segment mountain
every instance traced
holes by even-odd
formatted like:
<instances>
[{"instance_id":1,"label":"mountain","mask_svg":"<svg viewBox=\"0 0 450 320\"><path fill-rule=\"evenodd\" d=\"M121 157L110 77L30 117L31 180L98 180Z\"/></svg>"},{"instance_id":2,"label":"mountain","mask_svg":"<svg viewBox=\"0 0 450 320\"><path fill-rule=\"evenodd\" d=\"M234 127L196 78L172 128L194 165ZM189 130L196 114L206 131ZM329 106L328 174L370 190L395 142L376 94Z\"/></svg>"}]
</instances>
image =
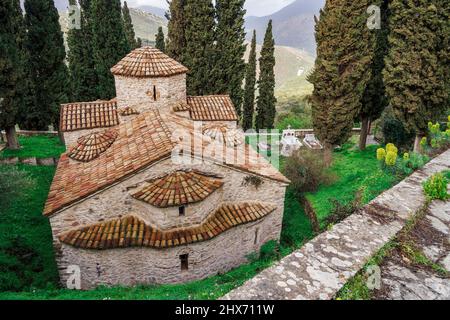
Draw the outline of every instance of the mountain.
<instances>
[{"instance_id":1,"label":"mountain","mask_svg":"<svg viewBox=\"0 0 450 320\"><path fill-rule=\"evenodd\" d=\"M275 41L277 45L286 46L302 49L315 56L316 48L314 33L314 15L319 15L319 11L325 5L325 0L297 0L279 11L271 15L263 17L246 17L246 24L247 36L250 37L254 28L257 32L258 38L258 43L262 42L269 20L273 19L273 29Z\"/></svg>"},{"instance_id":2,"label":"mountain","mask_svg":"<svg viewBox=\"0 0 450 320\"><path fill-rule=\"evenodd\" d=\"M155 40L155 36L157 32L159 27L162 26L165 34L167 35L167 20L160 16L150 13L144 11L140 9L130 8L130 13L136 35L136 37L139 37L143 40L144 44L152 44ZM60 18L60 23L63 31L66 35L67 29L67 9L59 10Z\"/></svg>"},{"instance_id":3,"label":"mountain","mask_svg":"<svg viewBox=\"0 0 450 320\"><path fill-rule=\"evenodd\" d=\"M314 57L306 51L295 48L277 45L275 48L275 54L276 64L275 68L276 88L276 93L277 97L284 96L303 96L311 93L312 89L312 85L305 80L307 76L314 66ZM257 58L260 58L261 45L257 45ZM245 59L248 59L250 49L250 45L247 45L247 51L245 55ZM259 70L257 70L257 71L259 75Z\"/></svg>"},{"instance_id":4,"label":"mountain","mask_svg":"<svg viewBox=\"0 0 450 320\"><path fill-rule=\"evenodd\" d=\"M143 5L145 6L140 6L136 9L139 9L145 11L145 12L153 14L161 17L165 17L166 10L158 7L147 5Z\"/></svg>"}]
</instances>

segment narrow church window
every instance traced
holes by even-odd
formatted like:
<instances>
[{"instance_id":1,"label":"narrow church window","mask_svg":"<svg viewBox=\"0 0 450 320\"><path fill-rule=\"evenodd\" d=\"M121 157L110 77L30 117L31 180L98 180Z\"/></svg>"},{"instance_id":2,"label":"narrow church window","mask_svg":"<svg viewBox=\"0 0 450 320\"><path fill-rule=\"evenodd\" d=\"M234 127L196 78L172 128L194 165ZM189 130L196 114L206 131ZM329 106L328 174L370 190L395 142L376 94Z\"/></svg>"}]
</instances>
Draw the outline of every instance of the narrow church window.
<instances>
[{"instance_id":1,"label":"narrow church window","mask_svg":"<svg viewBox=\"0 0 450 320\"><path fill-rule=\"evenodd\" d=\"M257 244L259 239L258 240L259 234L259 228L256 228L255 233L254 243L255 245Z\"/></svg>"},{"instance_id":2,"label":"narrow church window","mask_svg":"<svg viewBox=\"0 0 450 320\"><path fill-rule=\"evenodd\" d=\"M186 207L185 206L181 206L180 208L179 206L179 216L185 216L186 211Z\"/></svg>"},{"instance_id":3,"label":"narrow church window","mask_svg":"<svg viewBox=\"0 0 450 320\"><path fill-rule=\"evenodd\" d=\"M189 255L187 254L182 254L184 255L180 255L181 269L182 270L188 270L189 268Z\"/></svg>"},{"instance_id":4,"label":"narrow church window","mask_svg":"<svg viewBox=\"0 0 450 320\"><path fill-rule=\"evenodd\" d=\"M153 86L153 97L154 101L157 101L157 93L156 86Z\"/></svg>"}]
</instances>

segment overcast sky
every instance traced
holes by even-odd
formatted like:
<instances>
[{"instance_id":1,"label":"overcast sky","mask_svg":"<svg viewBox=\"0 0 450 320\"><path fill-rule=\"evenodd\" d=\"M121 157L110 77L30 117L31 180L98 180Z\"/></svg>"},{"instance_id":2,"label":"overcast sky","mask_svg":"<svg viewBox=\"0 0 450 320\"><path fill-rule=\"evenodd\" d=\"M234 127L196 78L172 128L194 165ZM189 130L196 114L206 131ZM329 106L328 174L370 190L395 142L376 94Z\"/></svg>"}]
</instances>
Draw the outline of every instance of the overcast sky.
<instances>
[{"instance_id":1,"label":"overcast sky","mask_svg":"<svg viewBox=\"0 0 450 320\"><path fill-rule=\"evenodd\" d=\"M261 16L268 15L275 12L296 0L246 0L246 4L247 14L253 16ZM163 8L167 8L167 4L166 0L127 0L130 6L134 7L142 5L150 5L159 7Z\"/></svg>"}]
</instances>

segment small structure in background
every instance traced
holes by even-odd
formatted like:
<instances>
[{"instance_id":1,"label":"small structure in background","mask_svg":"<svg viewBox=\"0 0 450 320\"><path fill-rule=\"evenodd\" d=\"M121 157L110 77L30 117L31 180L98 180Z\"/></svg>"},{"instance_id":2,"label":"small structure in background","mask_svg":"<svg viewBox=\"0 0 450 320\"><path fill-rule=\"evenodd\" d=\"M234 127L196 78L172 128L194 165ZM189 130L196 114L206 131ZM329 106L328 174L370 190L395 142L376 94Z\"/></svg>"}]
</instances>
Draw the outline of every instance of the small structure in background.
<instances>
[{"instance_id":1,"label":"small structure in background","mask_svg":"<svg viewBox=\"0 0 450 320\"><path fill-rule=\"evenodd\" d=\"M307 134L304 139L303 142L306 146L310 148L310 149L317 150L323 149L323 147L319 140L317 140L314 134Z\"/></svg>"},{"instance_id":2,"label":"small structure in background","mask_svg":"<svg viewBox=\"0 0 450 320\"><path fill-rule=\"evenodd\" d=\"M282 134L282 138L281 142L280 142L282 146L281 153L282 156L289 157L296 151L300 149L303 145L296 136L296 133L294 129L293 131L289 125L288 130L284 130Z\"/></svg>"}]
</instances>

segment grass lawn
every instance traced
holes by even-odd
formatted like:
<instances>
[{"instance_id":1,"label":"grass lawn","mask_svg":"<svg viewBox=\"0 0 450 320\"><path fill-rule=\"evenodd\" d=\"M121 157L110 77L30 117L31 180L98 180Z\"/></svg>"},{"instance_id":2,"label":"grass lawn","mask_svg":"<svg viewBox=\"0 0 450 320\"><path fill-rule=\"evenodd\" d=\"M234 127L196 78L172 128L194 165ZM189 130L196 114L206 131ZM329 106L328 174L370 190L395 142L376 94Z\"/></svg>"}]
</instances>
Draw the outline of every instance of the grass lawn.
<instances>
[{"instance_id":1,"label":"grass lawn","mask_svg":"<svg viewBox=\"0 0 450 320\"><path fill-rule=\"evenodd\" d=\"M59 137L51 136L42 135L38 136L34 136L28 137L20 136L19 141L22 149L16 151L12 150L3 150L0 154L0 158L7 158L11 157L26 158L32 157L41 158L45 158L58 157L65 152L65 146L60 142Z\"/></svg>"},{"instance_id":2,"label":"grass lawn","mask_svg":"<svg viewBox=\"0 0 450 320\"><path fill-rule=\"evenodd\" d=\"M388 189L399 181L396 177L379 169L379 164L376 158L376 152L377 146L370 146L364 151L360 151L351 144L346 144L341 151L334 153L333 164L330 171L336 175L337 181L331 185L325 186L321 186L317 192L307 194L306 197L314 209L320 222L324 221L330 213L332 206L330 199L335 199L345 204L354 200L356 192L360 189L363 193L363 200L364 204L368 203L384 191Z\"/></svg>"}]
</instances>

